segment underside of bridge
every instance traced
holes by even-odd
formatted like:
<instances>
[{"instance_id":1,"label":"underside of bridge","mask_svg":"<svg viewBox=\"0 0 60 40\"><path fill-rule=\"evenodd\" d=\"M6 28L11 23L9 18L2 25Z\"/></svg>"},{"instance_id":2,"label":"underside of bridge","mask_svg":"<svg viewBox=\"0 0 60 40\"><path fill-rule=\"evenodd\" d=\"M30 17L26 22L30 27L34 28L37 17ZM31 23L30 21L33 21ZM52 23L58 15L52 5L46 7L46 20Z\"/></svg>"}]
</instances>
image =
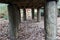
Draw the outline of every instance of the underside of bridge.
<instances>
[{"instance_id":1,"label":"underside of bridge","mask_svg":"<svg viewBox=\"0 0 60 40\"><path fill-rule=\"evenodd\" d=\"M44 6L45 2L45 0L0 0L1 3L13 4L17 5L19 8L38 8L42 6Z\"/></svg>"},{"instance_id":2,"label":"underside of bridge","mask_svg":"<svg viewBox=\"0 0 60 40\"><path fill-rule=\"evenodd\" d=\"M57 12L58 14L57 7L57 0L0 0L0 3L4 3L9 4L8 7L9 16L10 24L11 29L10 27L11 30L10 31L11 36L10 34L11 38L11 40L17 40L16 37L16 29L19 25L20 21L21 23L21 18L19 17L21 17L20 13L20 9L21 7L24 11L24 15L23 13L24 17L24 20L26 20L26 10L24 9L28 8L32 8L32 10L35 8L37 9L37 21L38 23L40 19L38 18L40 17L39 10L41 7L44 7L44 14L45 12L44 16L45 14L44 19L45 33L45 40L56 40L56 33L57 19ZM32 13L35 13L33 11L32 11ZM31 15L33 16L34 14ZM33 17L32 17L32 18L33 18Z\"/></svg>"}]
</instances>

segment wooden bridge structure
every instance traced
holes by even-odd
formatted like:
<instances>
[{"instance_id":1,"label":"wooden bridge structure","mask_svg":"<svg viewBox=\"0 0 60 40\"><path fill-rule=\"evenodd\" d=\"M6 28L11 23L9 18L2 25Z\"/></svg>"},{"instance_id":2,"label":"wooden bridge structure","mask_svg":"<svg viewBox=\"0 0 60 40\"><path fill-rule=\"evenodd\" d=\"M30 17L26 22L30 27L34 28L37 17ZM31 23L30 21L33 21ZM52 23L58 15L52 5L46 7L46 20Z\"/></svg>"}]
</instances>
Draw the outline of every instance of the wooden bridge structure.
<instances>
[{"instance_id":1,"label":"wooden bridge structure","mask_svg":"<svg viewBox=\"0 0 60 40\"><path fill-rule=\"evenodd\" d=\"M16 29L19 25L20 21L21 23L21 18L20 9L22 8L24 11L24 15L23 13L24 17L24 22L26 19L26 8L31 8L32 10L32 19L34 19L34 9L36 8L38 10L37 13L37 22L41 21L40 20L41 15L39 13L39 9L42 7L44 7L44 19L45 33L45 40L56 40L56 31L57 27L56 29L57 25L57 12L58 14L57 7L57 0L0 0L0 3L4 3L8 4L8 11L9 15L10 27L11 31L10 29L10 34L11 40L17 40L16 37Z\"/></svg>"}]
</instances>

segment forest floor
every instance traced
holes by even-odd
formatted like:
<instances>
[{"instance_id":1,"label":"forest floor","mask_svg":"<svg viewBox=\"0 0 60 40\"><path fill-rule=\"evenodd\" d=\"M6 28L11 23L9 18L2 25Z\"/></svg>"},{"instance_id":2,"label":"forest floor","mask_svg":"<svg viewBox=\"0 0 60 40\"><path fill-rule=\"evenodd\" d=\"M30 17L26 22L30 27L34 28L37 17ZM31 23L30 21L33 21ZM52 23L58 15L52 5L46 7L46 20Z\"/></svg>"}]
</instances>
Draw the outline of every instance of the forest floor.
<instances>
[{"instance_id":1,"label":"forest floor","mask_svg":"<svg viewBox=\"0 0 60 40\"><path fill-rule=\"evenodd\" d=\"M21 22L18 29L16 30L18 30L17 33L17 40L45 40L45 36L44 33L45 35L44 24L44 19L43 16L40 22L36 22L36 18L35 20L31 20L23 21ZM10 29L9 25L9 21L8 20L0 19L0 40L10 40L9 29L10 31L9 27ZM58 17L57 20L57 38L56 36L57 40L60 40L60 17Z\"/></svg>"}]
</instances>

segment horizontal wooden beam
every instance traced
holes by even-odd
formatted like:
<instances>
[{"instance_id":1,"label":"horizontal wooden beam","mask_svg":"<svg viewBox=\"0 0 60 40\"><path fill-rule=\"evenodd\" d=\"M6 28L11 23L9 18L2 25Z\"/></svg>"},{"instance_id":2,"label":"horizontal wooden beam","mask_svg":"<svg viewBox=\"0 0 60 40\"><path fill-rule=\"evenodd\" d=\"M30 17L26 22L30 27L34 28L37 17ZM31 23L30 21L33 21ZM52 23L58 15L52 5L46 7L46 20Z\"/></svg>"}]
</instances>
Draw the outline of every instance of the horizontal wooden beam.
<instances>
[{"instance_id":1,"label":"horizontal wooden beam","mask_svg":"<svg viewBox=\"0 0 60 40\"><path fill-rule=\"evenodd\" d=\"M6 0L0 0L0 3L4 3L11 4L15 4L21 8L25 8L23 7L28 8L36 8L43 4L45 2L41 2L45 0L29 0L31 1L25 0L20 1L22 0L18 1L20 0L8 0L10 1Z\"/></svg>"},{"instance_id":2,"label":"horizontal wooden beam","mask_svg":"<svg viewBox=\"0 0 60 40\"><path fill-rule=\"evenodd\" d=\"M35 5L38 1L38 0L34 0L27 6L34 6L34 3Z\"/></svg>"}]
</instances>

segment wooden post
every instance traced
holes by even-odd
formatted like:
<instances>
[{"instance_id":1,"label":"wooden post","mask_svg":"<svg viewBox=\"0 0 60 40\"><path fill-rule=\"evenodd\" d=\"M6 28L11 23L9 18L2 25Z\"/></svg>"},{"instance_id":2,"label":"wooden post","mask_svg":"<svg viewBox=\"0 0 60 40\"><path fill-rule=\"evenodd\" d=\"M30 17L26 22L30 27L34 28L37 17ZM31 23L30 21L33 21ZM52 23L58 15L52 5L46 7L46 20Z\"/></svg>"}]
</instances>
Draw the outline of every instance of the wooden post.
<instances>
[{"instance_id":1,"label":"wooden post","mask_svg":"<svg viewBox=\"0 0 60 40\"><path fill-rule=\"evenodd\" d=\"M9 19L10 23L9 21L10 29L10 40L17 40L16 37L16 29L19 25L20 21L20 11L16 5L11 5L13 4L9 5L8 6Z\"/></svg>"},{"instance_id":2,"label":"wooden post","mask_svg":"<svg viewBox=\"0 0 60 40\"><path fill-rule=\"evenodd\" d=\"M56 33L57 27L56 29L57 25L57 12L58 14L57 9L57 5L55 0L48 0L50 1L47 0L47 2L45 6L45 17L44 15L45 19L44 17L45 24L44 22L45 26L45 32L46 32L45 36L45 40L57 40L56 37Z\"/></svg>"},{"instance_id":3,"label":"wooden post","mask_svg":"<svg viewBox=\"0 0 60 40\"><path fill-rule=\"evenodd\" d=\"M23 16L25 22L26 20L26 9L24 7L23 12Z\"/></svg>"},{"instance_id":4,"label":"wooden post","mask_svg":"<svg viewBox=\"0 0 60 40\"><path fill-rule=\"evenodd\" d=\"M39 22L41 18L41 15L39 11L41 10L39 9L37 9L37 22Z\"/></svg>"},{"instance_id":5,"label":"wooden post","mask_svg":"<svg viewBox=\"0 0 60 40\"><path fill-rule=\"evenodd\" d=\"M32 7L32 19L34 19L34 9Z\"/></svg>"},{"instance_id":6,"label":"wooden post","mask_svg":"<svg viewBox=\"0 0 60 40\"><path fill-rule=\"evenodd\" d=\"M21 24L21 10L20 9L18 10L20 13L19 14L20 18L20 22Z\"/></svg>"}]
</instances>

